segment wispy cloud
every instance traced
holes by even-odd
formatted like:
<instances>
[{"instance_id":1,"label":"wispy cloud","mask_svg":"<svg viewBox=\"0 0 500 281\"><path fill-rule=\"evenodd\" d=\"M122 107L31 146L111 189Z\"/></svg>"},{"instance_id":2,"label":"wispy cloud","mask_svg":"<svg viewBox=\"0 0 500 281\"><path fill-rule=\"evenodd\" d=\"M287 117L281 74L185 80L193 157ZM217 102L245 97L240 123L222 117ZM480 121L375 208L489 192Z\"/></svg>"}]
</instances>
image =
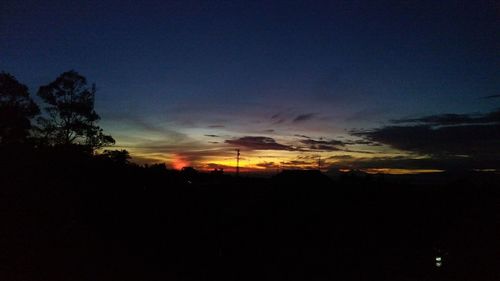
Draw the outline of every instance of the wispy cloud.
<instances>
[{"instance_id":1,"label":"wispy cloud","mask_svg":"<svg viewBox=\"0 0 500 281\"><path fill-rule=\"evenodd\" d=\"M335 156L331 156L326 159L327 160L350 160L354 159L354 157L350 155L333 155Z\"/></svg>"},{"instance_id":2,"label":"wispy cloud","mask_svg":"<svg viewBox=\"0 0 500 281\"><path fill-rule=\"evenodd\" d=\"M342 141L334 140L325 140L323 139L317 140L309 138L308 139L304 139L299 142L307 146L307 149L313 150L326 151L336 151L341 150L340 146L344 146L345 145Z\"/></svg>"},{"instance_id":3,"label":"wispy cloud","mask_svg":"<svg viewBox=\"0 0 500 281\"><path fill-rule=\"evenodd\" d=\"M279 165L274 162L270 161L272 162L262 162L255 165L258 167L259 167L267 169L275 169L279 168Z\"/></svg>"},{"instance_id":4,"label":"wispy cloud","mask_svg":"<svg viewBox=\"0 0 500 281\"><path fill-rule=\"evenodd\" d=\"M226 143L247 148L255 150L294 150L294 148L290 146L277 143L273 138L261 136L247 136L236 139L230 140L225 140Z\"/></svg>"},{"instance_id":5,"label":"wispy cloud","mask_svg":"<svg viewBox=\"0 0 500 281\"><path fill-rule=\"evenodd\" d=\"M429 125L439 126L470 124L499 123L500 121L500 108L492 112L484 114L448 114L434 115L426 116L418 118L412 118L400 119L392 120L391 122L396 124L409 123L413 123Z\"/></svg>"},{"instance_id":6,"label":"wispy cloud","mask_svg":"<svg viewBox=\"0 0 500 281\"><path fill-rule=\"evenodd\" d=\"M307 121L312 119L317 115L314 113L306 113L308 114L303 114L299 115L293 119L293 122L296 123Z\"/></svg>"},{"instance_id":7,"label":"wispy cloud","mask_svg":"<svg viewBox=\"0 0 500 281\"><path fill-rule=\"evenodd\" d=\"M310 139L311 137L304 135L299 134L295 134L294 136L302 138Z\"/></svg>"}]
</instances>

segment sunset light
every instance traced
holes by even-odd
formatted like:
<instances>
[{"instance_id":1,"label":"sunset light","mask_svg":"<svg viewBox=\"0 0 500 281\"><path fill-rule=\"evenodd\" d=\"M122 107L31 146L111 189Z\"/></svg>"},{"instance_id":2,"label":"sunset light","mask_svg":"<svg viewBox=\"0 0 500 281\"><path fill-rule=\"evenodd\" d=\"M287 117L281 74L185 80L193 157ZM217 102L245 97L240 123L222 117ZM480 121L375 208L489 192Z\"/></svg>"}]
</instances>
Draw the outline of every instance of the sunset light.
<instances>
[{"instance_id":1,"label":"sunset light","mask_svg":"<svg viewBox=\"0 0 500 281\"><path fill-rule=\"evenodd\" d=\"M322 281L326 280L393 281L414 280L499 281L500 145L500 0L388 0L140 0L0 0L0 281L118 280L123 281Z\"/></svg>"}]
</instances>

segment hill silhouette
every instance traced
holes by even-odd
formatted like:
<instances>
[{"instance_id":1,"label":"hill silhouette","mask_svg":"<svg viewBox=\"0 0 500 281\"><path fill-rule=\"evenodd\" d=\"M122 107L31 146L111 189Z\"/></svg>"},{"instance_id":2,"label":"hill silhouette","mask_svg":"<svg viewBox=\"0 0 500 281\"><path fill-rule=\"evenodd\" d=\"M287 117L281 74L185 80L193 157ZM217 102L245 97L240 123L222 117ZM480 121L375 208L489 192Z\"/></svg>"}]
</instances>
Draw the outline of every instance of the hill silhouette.
<instances>
[{"instance_id":1,"label":"hill silhouette","mask_svg":"<svg viewBox=\"0 0 500 281\"><path fill-rule=\"evenodd\" d=\"M497 221L499 192L497 175L479 183L472 178L436 185L414 185L363 177L348 177L332 180L316 171L285 171L273 178L252 178L227 176L223 174L170 170L160 166L141 166L115 161L106 157L94 157L76 150L47 148L43 150L16 152L2 150L1 204L2 208L2 265L0 274L6 280L138 280L335 280L495 280L498 275L498 228ZM442 267L435 267L436 256L443 258Z\"/></svg>"}]
</instances>

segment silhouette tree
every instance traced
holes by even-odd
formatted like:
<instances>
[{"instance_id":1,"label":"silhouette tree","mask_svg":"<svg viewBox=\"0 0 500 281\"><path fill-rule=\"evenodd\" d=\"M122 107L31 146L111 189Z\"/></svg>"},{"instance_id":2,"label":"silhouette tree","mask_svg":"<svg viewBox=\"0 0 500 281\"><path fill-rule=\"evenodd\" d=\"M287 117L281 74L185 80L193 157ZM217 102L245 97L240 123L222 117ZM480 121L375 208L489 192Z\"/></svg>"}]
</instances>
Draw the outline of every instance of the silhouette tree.
<instances>
[{"instance_id":1,"label":"silhouette tree","mask_svg":"<svg viewBox=\"0 0 500 281\"><path fill-rule=\"evenodd\" d=\"M29 135L31 127L30 119L37 115L40 111L39 108L31 98L30 98L27 86L24 85L18 82L15 77L7 73L3 72L0 75L0 144L5 144L22 143L26 141Z\"/></svg>"},{"instance_id":2,"label":"silhouette tree","mask_svg":"<svg viewBox=\"0 0 500 281\"><path fill-rule=\"evenodd\" d=\"M120 165L126 165L130 163L129 160L132 158L127 150L104 150L102 154L98 155L102 158L111 160L114 163Z\"/></svg>"},{"instance_id":3,"label":"silhouette tree","mask_svg":"<svg viewBox=\"0 0 500 281\"><path fill-rule=\"evenodd\" d=\"M100 118L94 109L94 103L96 90L95 83L89 88L86 78L75 71L69 71L63 73L54 81L47 85L40 87L37 94L50 106L45 108L48 115L47 118L41 116L38 121L41 126L41 131L44 138L52 145L67 145L74 144L83 145L94 151L95 149L114 144L114 139L109 135L105 135L100 127L96 123Z\"/></svg>"}]
</instances>

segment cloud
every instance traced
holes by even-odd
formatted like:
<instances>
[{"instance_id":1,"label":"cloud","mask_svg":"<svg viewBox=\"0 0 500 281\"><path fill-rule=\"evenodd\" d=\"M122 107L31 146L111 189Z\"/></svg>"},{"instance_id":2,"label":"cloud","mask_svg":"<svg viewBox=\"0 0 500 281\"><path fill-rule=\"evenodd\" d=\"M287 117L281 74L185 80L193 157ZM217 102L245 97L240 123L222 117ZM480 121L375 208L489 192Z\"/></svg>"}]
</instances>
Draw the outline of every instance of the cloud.
<instances>
[{"instance_id":1,"label":"cloud","mask_svg":"<svg viewBox=\"0 0 500 281\"><path fill-rule=\"evenodd\" d=\"M377 146L381 146L382 144L368 140L364 139L361 139L357 140L347 140L343 142L347 145L360 145Z\"/></svg>"},{"instance_id":2,"label":"cloud","mask_svg":"<svg viewBox=\"0 0 500 281\"><path fill-rule=\"evenodd\" d=\"M406 125L396 126L387 126L370 130L351 132L356 136L361 137L368 141L385 144L397 149L428 156L434 161L446 161L448 164L454 162L458 165L465 165L465 162L476 165L476 168L485 167L500 167L500 110L489 113L472 115L460 114L450 114L427 116L421 118L396 120L396 123L407 123ZM422 164L422 159L417 161Z\"/></svg>"},{"instance_id":3,"label":"cloud","mask_svg":"<svg viewBox=\"0 0 500 281\"><path fill-rule=\"evenodd\" d=\"M293 122L296 123L307 121L315 117L317 115L314 113L310 113L306 114L303 114L299 115L293 119Z\"/></svg>"},{"instance_id":4,"label":"cloud","mask_svg":"<svg viewBox=\"0 0 500 281\"><path fill-rule=\"evenodd\" d=\"M226 126L222 125L218 125L217 124L213 125L210 125L207 127L212 128L223 128Z\"/></svg>"},{"instance_id":5,"label":"cloud","mask_svg":"<svg viewBox=\"0 0 500 281\"><path fill-rule=\"evenodd\" d=\"M353 140L348 140L344 141L332 139L328 140L321 138L317 139L304 135L297 134L293 136L304 138L298 142L306 146L300 149L303 151L315 151L319 152L321 151L325 152L332 151L338 151L351 152L372 154L374 152L366 151L362 151L349 149L345 146L350 145L360 145L379 146L382 144L369 140L365 139Z\"/></svg>"},{"instance_id":6,"label":"cloud","mask_svg":"<svg viewBox=\"0 0 500 281\"><path fill-rule=\"evenodd\" d=\"M275 169L279 167L279 165L274 163L275 162L262 162L255 165L258 167L269 169Z\"/></svg>"},{"instance_id":7,"label":"cloud","mask_svg":"<svg viewBox=\"0 0 500 281\"><path fill-rule=\"evenodd\" d=\"M329 151L337 151L342 149L338 147L346 145L341 141L335 140L322 140L324 139L316 140L312 139L308 138L310 139L304 139L299 142L308 146L307 147L307 148L312 150Z\"/></svg>"},{"instance_id":8,"label":"cloud","mask_svg":"<svg viewBox=\"0 0 500 281\"><path fill-rule=\"evenodd\" d=\"M277 143L273 138L266 137L260 136L246 136L237 139L229 140L225 140L226 143L238 146L249 148L255 150L295 150L293 147Z\"/></svg>"},{"instance_id":9,"label":"cloud","mask_svg":"<svg viewBox=\"0 0 500 281\"><path fill-rule=\"evenodd\" d=\"M294 136L303 138L310 139L311 137L304 135L299 134L295 134Z\"/></svg>"},{"instance_id":10,"label":"cloud","mask_svg":"<svg viewBox=\"0 0 500 281\"><path fill-rule=\"evenodd\" d=\"M468 157L443 157L439 158L433 157L419 158L404 156L397 156L393 157L366 157L362 158L346 157L345 159L339 158L331 158L331 160L339 160L330 165L333 167L346 167L360 169L375 169L379 168L394 169L419 169L442 170L469 170L479 168L494 167L498 167L498 162L492 159L489 161L480 160Z\"/></svg>"},{"instance_id":11,"label":"cloud","mask_svg":"<svg viewBox=\"0 0 500 281\"><path fill-rule=\"evenodd\" d=\"M218 135L212 134L207 134L203 136L205 136L215 138L220 137Z\"/></svg>"},{"instance_id":12,"label":"cloud","mask_svg":"<svg viewBox=\"0 0 500 281\"><path fill-rule=\"evenodd\" d=\"M231 170L235 168L232 166L215 163L208 163L204 164L199 165L199 168L205 170L222 169Z\"/></svg>"},{"instance_id":13,"label":"cloud","mask_svg":"<svg viewBox=\"0 0 500 281\"><path fill-rule=\"evenodd\" d=\"M494 124L492 125L473 125L451 126L435 128L426 125L412 126L391 126L357 133L358 136L362 136L372 141L383 143L398 149L403 150L416 152L421 154L442 155L471 155L497 153L500 149L500 124Z\"/></svg>"},{"instance_id":14,"label":"cloud","mask_svg":"<svg viewBox=\"0 0 500 281\"><path fill-rule=\"evenodd\" d=\"M496 123L500 123L500 108L494 111L486 114L449 114L433 115L410 119L402 119L392 120L391 122L396 124L409 123L413 123L431 125L436 126L440 125L444 126L451 125L474 124Z\"/></svg>"},{"instance_id":15,"label":"cloud","mask_svg":"<svg viewBox=\"0 0 500 281\"><path fill-rule=\"evenodd\" d=\"M335 156L331 156L326 159L327 160L350 160L354 159L354 157L350 155L333 155Z\"/></svg>"},{"instance_id":16,"label":"cloud","mask_svg":"<svg viewBox=\"0 0 500 281\"><path fill-rule=\"evenodd\" d=\"M377 153L373 151L359 150L345 149L341 149L341 151L346 152L356 153L371 154L375 154Z\"/></svg>"},{"instance_id":17,"label":"cloud","mask_svg":"<svg viewBox=\"0 0 500 281\"><path fill-rule=\"evenodd\" d=\"M317 157L313 157L310 161L300 160L293 160L289 161L281 162L281 166L285 169L317 169L318 167L318 159Z\"/></svg>"}]
</instances>

